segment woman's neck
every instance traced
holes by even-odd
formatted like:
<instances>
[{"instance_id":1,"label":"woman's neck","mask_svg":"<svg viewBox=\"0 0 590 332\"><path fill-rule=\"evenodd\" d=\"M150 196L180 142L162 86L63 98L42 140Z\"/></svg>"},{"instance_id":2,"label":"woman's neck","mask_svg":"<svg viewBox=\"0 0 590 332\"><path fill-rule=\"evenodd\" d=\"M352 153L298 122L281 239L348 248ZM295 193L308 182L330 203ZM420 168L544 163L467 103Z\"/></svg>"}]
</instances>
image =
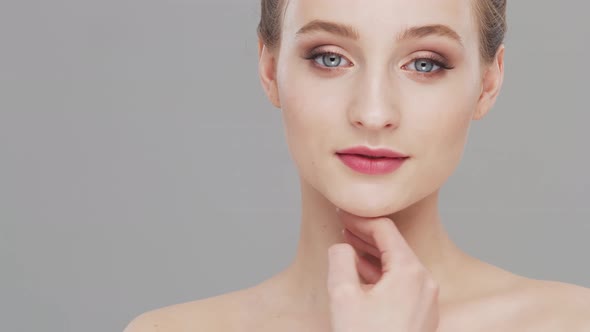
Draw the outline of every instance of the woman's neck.
<instances>
[{"instance_id":1,"label":"woman's neck","mask_svg":"<svg viewBox=\"0 0 590 332\"><path fill-rule=\"evenodd\" d=\"M343 242L341 231L343 227L335 212L335 207L314 189L302 181L302 216L299 241L296 255L292 264L277 277L283 288L287 287L289 295L284 298L288 299L290 310L301 310L300 314L316 314L320 316L329 311L326 286L327 272L327 249L334 243ZM442 225L438 211L438 191L396 214L389 215L424 266L428 269L439 284L441 290L439 298L441 304L451 301L455 290L460 282L461 269L465 269L467 256L453 244Z\"/></svg>"}]
</instances>

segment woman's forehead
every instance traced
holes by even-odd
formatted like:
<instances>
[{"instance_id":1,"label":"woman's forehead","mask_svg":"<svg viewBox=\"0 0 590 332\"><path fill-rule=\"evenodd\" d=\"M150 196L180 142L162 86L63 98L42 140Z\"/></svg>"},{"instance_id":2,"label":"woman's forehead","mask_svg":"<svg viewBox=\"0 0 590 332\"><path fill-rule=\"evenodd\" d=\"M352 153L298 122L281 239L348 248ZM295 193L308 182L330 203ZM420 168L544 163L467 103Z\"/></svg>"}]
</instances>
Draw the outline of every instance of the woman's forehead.
<instances>
[{"instance_id":1,"label":"woman's forehead","mask_svg":"<svg viewBox=\"0 0 590 332\"><path fill-rule=\"evenodd\" d=\"M409 27L432 26L438 25L448 27L459 36L464 43L471 42L473 38L477 41L477 31L472 3L473 0L288 0L286 4L285 13L283 20L283 31L285 36L295 37L302 28L314 20L318 20L337 23L351 27L356 35L361 39L372 37L377 33L399 35Z\"/></svg>"}]
</instances>

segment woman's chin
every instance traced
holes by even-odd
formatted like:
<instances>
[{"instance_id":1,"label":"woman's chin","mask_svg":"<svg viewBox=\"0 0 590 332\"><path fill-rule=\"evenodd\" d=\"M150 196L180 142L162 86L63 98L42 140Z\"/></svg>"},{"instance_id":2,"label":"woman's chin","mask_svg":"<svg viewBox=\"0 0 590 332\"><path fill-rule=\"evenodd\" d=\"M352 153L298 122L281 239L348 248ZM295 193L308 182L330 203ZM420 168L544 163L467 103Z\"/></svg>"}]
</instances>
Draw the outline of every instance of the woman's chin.
<instances>
[{"instance_id":1,"label":"woman's chin","mask_svg":"<svg viewBox=\"0 0 590 332\"><path fill-rule=\"evenodd\" d=\"M406 212L410 213L416 206L431 205L436 206L438 190L432 191L404 191L404 194L386 192L382 191L378 193L374 192L369 193L365 192L349 192L336 191L330 200L335 206L347 212L360 217L368 218L389 217L400 216Z\"/></svg>"},{"instance_id":2,"label":"woman's chin","mask_svg":"<svg viewBox=\"0 0 590 332\"><path fill-rule=\"evenodd\" d=\"M360 198L354 197L353 199L347 200L340 203L336 202L335 205L339 208L347 212L360 217L369 218L383 217L384 216L390 215L399 211L403 208L401 202L394 200L385 200Z\"/></svg>"}]
</instances>

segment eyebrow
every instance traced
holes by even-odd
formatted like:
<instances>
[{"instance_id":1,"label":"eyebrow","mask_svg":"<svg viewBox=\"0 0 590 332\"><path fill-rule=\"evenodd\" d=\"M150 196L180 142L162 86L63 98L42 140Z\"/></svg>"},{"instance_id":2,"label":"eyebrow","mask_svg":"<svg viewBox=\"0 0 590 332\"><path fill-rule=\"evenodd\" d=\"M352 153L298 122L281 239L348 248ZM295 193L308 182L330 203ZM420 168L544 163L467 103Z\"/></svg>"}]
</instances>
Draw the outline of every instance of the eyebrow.
<instances>
[{"instance_id":1,"label":"eyebrow","mask_svg":"<svg viewBox=\"0 0 590 332\"><path fill-rule=\"evenodd\" d=\"M409 27L405 29L397 35L396 40L401 41L409 39L417 39L432 35L435 35L447 37L459 43L463 47L462 39L458 33L447 25L439 24L430 24L432 25L415 26ZM296 36L307 34L314 32L323 31L350 39L356 40L360 39L360 35L356 29L350 25L322 20L318 20L317 19L309 22L297 31Z\"/></svg>"}]
</instances>

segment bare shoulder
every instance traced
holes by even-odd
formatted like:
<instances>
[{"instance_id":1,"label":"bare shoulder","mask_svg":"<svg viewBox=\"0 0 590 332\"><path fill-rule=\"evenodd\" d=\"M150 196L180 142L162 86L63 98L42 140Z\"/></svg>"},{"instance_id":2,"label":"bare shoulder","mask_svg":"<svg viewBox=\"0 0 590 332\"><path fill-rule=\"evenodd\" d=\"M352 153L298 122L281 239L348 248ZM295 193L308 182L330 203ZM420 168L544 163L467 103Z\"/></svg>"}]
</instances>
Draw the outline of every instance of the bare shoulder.
<instances>
[{"instance_id":1,"label":"bare shoulder","mask_svg":"<svg viewBox=\"0 0 590 332\"><path fill-rule=\"evenodd\" d=\"M584 310L586 314L590 308L590 288L586 288L582 286L557 281L541 280L530 280L528 289L537 293L548 301L551 300L552 305L558 306L562 308L571 310L575 312L579 310Z\"/></svg>"},{"instance_id":2,"label":"bare shoulder","mask_svg":"<svg viewBox=\"0 0 590 332\"><path fill-rule=\"evenodd\" d=\"M581 286L555 281L532 279L512 274L498 274L498 276L509 275L508 282L501 282L503 286L493 288L492 290L444 309L446 314L440 323L445 327L440 331L491 331L520 332L524 331L547 332L561 331L576 332L590 332L590 289Z\"/></svg>"},{"instance_id":3,"label":"bare shoulder","mask_svg":"<svg viewBox=\"0 0 590 332\"><path fill-rule=\"evenodd\" d=\"M123 332L172 332L205 331L217 331L221 332L230 331L237 331L239 321L243 312L241 303L244 296L244 290L241 290L212 297L184 303L177 304L153 310L143 313L132 320L127 326Z\"/></svg>"},{"instance_id":4,"label":"bare shoulder","mask_svg":"<svg viewBox=\"0 0 590 332\"><path fill-rule=\"evenodd\" d=\"M523 290L527 295L537 309L537 317L539 322L543 322L543 324L548 331L562 330L576 332L590 331L590 288L586 288L578 285L555 281L529 279ZM549 329L549 327L554 327L554 329Z\"/></svg>"}]
</instances>

